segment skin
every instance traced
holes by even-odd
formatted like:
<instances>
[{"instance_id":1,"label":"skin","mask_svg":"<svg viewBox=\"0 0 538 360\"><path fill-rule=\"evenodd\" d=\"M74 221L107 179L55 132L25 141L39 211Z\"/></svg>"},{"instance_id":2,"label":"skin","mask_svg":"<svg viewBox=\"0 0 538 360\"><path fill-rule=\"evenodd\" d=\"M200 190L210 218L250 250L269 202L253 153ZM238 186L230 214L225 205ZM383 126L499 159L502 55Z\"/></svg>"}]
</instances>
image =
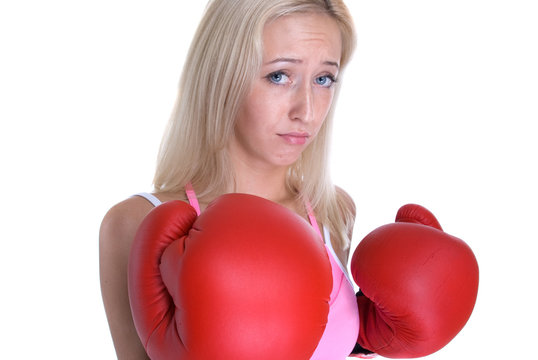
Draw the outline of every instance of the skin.
<instances>
[{"instance_id":1,"label":"skin","mask_svg":"<svg viewBox=\"0 0 538 360\"><path fill-rule=\"evenodd\" d=\"M263 63L261 69L241 107L234 134L230 140L228 148L235 172L237 192L252 194L271 200L291 209L307 220L303 204L297 202L296 197L285 188L286 169L297 160L301 153L316 136L328 112L334 96L334 81L338 75L341 46L340 32L336 23L324 14L297 14L281 18L265 26L263 37L264 44ZM153 206L144 199L134 196L114 206L104 217L100 231L100 271L103 300L118 359L148 359L135 330L130 309L127 288L127 266L130 247L139 224ZM161 201L178 200L186 201L184 194L156 194ZM347 264L348 252L334 248L342 263ZM208 203L201 203L202 212Z\"/></svg>"},{"instance_id":2,"label":"skin","mask_svg":"<svg viewBox=\"0 0 538 360\"><path fill-rule=\"evenodd\" d=\"M235 133L229 144L229 149L235 170L237 187L245 192L263 196L277 202L285 202L294 195L287 193L284 184L288 167L296 161L302 152L312 141L317 134L328 112L334 96L334 80L338 75L341 46L340 32L336 23L326 15L318 14L303 14L280 18L266 25L263 36L264 46L263 62L261 70L244 102L238 115Z\"/></svg>"}]
</instances>

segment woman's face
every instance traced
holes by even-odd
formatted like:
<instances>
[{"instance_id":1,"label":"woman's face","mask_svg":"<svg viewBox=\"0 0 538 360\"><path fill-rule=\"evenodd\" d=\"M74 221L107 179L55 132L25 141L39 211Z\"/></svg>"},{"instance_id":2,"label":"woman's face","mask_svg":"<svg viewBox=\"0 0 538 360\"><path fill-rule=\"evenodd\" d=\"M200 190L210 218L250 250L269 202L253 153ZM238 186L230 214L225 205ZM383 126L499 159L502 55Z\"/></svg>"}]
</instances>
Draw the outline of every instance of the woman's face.
<instances>
[{"instance_id":1,"label":"woman's face","mask_svg":"<svg viewBox=\"0 0 538 360\"><path fill-rule=\"evenodd\" d=\"M299 157L301 153L312 141L317 134L329 110L335 92L335 81L338 75L342 44L340 32L337 23L326 14L311 14L296 14L279 18L265 25L263 36L263 59L261 69L240 109L236 122L235 132L230 145L230 150L233 156L250 165L286 167L294 163Z\"/></svg>"}]
</instances>

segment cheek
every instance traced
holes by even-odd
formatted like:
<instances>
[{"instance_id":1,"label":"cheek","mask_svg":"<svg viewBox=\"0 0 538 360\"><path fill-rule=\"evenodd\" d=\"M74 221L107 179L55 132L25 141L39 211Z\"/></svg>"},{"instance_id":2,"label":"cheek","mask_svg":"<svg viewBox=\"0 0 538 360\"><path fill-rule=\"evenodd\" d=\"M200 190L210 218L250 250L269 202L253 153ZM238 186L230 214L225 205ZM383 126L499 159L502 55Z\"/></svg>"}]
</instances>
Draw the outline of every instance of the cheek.
<instances>
[{"instance_id":1,"label":"cheek","mask_svg":"<svg viewBox=\"0 0 538 360\"><path fill-rule=\"evenodd\" d=\"M319 130L329 112L331 107L334 95L331 90L330 94L324 93L320 94L316 103L316 108L315 112L319 115L315 118L317 123L316 125Z\"/></svg>"},{"instance_id":2,"label":"cheek","mask_svg":"<svg viewBox=\"0 0 538 360\"><path fill-rule=\"evenodd\" d=\"M262 99L264 97L249 96L241 107L237 119L235 127L236 127L236 132L251 139L260 137L264 132L267 123L266 118L267 106Z\"/></svg>"},{"instance_id":3,"label":"cheek","mask_svg":"<svg viewBox=\"0 0 538 360\"><path fill-rule=\"evenodd\" d=\"M238 121L243 127L252 131L258 131L258 132L274 130L278 119L282 117L281 111L282 109L282 96L268 91L253 91L247 98L240 110Z\"/></svg>"}]
</instances>

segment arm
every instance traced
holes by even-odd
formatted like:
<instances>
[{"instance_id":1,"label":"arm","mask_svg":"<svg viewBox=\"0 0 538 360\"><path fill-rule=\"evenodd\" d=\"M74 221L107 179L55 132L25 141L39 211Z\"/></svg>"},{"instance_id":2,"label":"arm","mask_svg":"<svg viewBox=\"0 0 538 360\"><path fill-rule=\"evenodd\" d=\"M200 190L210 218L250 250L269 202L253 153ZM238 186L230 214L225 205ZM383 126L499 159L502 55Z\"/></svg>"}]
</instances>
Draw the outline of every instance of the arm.
<instances>
[{"instance_id":1,"label":"arm","mask_svg":"<svg viewBox=\"0 0 538 360\"><path fill-rule=\"evenodd\" d=\"M118 359L149 359L138 337L133 321L129 302L127 286L127 267L130 249L137 228L143 218L152 209L151 205L142 199L136 198L130 198L114 206L105 216L101 225L99 236L100 276L102 296L107 317L116 352Z\"/></svg>"}]
</instances>

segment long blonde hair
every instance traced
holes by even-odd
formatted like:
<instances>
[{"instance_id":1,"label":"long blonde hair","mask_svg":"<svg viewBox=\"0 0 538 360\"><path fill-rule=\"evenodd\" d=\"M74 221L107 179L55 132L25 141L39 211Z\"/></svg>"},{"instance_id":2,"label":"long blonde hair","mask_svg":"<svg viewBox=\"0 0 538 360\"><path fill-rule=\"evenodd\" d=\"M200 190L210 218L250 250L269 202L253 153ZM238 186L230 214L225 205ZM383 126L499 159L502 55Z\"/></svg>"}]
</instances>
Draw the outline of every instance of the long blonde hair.
<instances>
[{"instance_id":1,"label":"long blonde hair","mask_svg":"<svg viewBox=\"0 0 538 360\"><path fill-rule=\"evenodd\" d=\"M154 181L155 192L181 192L190 181L201 199L209 199L234 190L233 174L226 150L227 143L232 134L238 109L261 65L263 50L262 36L265 24L277 18L295 13L320 12L327 14L336 21L341 31L342 47L340 66L342 71L349 61L355 46L355 35L353 23L348 10L342 0L211 0L208 5L190 47L180 80L178 97L161 145ZM310 201L318 218L338 239L345 250L351 240L347 237L353 227L354 215L353 203L333 186L328 169L329 153L333 114L339 88L339 80L331 109L316 138L302 154L300 158L289 170L287 186L299 196Z\"/></svg>"}]
</instances>

